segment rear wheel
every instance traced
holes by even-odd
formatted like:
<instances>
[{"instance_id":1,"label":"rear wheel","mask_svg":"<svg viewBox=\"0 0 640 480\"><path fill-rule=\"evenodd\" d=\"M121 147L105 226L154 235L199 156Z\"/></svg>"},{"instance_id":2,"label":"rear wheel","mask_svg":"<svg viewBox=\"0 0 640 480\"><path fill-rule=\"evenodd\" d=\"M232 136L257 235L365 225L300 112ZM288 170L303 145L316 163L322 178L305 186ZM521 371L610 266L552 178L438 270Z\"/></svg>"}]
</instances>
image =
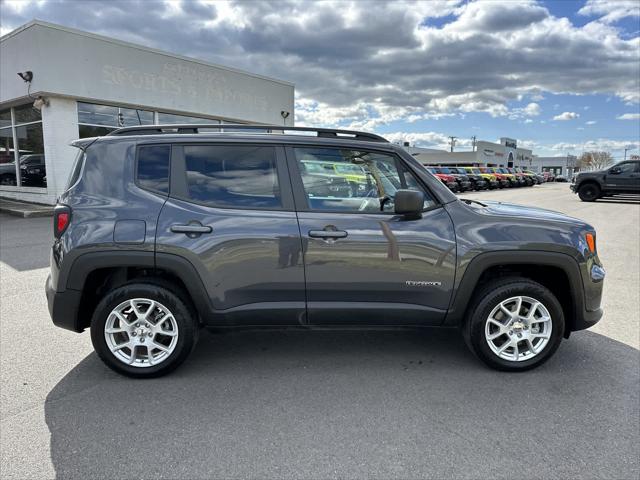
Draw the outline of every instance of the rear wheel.
<instances>
[{"instance_id":1,"label":"rear wheel","mask_svg":"<svg viewBox=\"0 0 640 480\"><path fill-rule=\"evenodd\" d=\"M185 360L195 345L197 338L198 326L194 315L182 299L164 287L152 284L136 283L116 288L105 296L95 309L91 324L91 336L93 345L97 353L107 366L121 374L140 378L161 376L174 369Z\"/></svg>"},{"instance_id":2,"label":"rear wheel","mask_svg":"<svg viewBox=\"0 0 640 480\"><path fill-rule=\"evenodd\" d=\"M593 183L587 183L580 186L578 190L578 195L581 200L586 202L595 201L600 197L601 193L599 186Z\"/></svg>"},{"instance_id":3,"label":"rear wheel","mask_svg":"<svg viewBox=\"0 0 640 480\"><path fill-rule=\"evenodd\" d=\"M495 369L507 371L522 371L537 367L550 358L556 351L562 339L565 324L562 308L554 294L539 283L523 278L514 277L495 281L478 292L471 306L463 332L467 343L472 351L485 363Z\"/></svg>"}]
</instances>

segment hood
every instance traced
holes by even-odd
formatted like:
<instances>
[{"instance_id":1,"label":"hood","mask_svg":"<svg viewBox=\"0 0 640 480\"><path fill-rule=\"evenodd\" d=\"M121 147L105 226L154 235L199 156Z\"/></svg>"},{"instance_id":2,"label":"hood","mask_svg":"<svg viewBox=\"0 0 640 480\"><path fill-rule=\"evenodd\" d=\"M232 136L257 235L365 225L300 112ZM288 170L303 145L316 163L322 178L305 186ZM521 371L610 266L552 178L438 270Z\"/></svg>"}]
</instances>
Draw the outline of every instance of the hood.
<instances>
[{"instance_id":1,"label":"hood","mask_svg":"<svg viewBox=\"0 0 640 480\"><path fill-rule=\"evenodd\" d=\"M566 223L587 225L584 221L566 215L562 213L550 210L534 207L515 204L492 201L483 201L484 207L479 208L478 211L483 214L508 217L513 217L540 220L545 220Z\"/></svg>"}]
</instances>

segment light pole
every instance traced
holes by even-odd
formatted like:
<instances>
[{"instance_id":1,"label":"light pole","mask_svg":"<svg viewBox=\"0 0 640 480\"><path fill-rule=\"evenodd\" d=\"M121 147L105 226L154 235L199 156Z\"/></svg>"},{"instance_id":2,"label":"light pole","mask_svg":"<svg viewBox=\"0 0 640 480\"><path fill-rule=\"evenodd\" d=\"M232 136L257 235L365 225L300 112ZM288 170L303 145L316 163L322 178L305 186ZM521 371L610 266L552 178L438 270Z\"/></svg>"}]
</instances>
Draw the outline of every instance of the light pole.
<instances>
[{"instance_id":1,"label":"light pole","mask_svg":"<svg viewBox=\"0 0 640 480\"><path fill-rule=\"evenodd\" d=\"M630 150L630 148L624 148L624 161L626 161L627 153L628 150Z\"/></svg>"},{"instance_id":2,"label":"light pole","mask_svg":"<svg viewBox=\"0 0 640 480\"><path fill-rule=\"evenodd\" d=\"M448 138L450 139L450 152L453 153L455 144L456 142L457 137L453 136L449 136Z\"/></svg>"}]
</instances>

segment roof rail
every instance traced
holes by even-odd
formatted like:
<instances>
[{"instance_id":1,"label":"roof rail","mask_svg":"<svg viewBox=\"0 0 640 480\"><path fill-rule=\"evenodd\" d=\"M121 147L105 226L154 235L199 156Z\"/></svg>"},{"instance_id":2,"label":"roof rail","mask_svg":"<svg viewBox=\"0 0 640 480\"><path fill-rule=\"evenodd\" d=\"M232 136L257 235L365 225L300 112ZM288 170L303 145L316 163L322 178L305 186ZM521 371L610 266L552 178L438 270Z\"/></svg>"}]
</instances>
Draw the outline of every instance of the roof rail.
<instances>
[{"instance_id":1,"label":"roof rail","mask_svg":"<svg viewBox=\"0 0 640 480\"><path fill-rule=\"evenodd\" d=\"M348 130L321 128L268 125L226 124L168 124L166 125L149 125L125 127L115 130L107 134L107 136L134 135L187 134L199 134L201 129L212 130L210 129L226 130L238 130L245 134L247 130L255 130L259 133L269 133L284 134L289 131L300 132L315 132L317 137L342 138L365 141L382 142L388 143L388 140L378 135L370 133Z\"/></svg>"}]
</instances>

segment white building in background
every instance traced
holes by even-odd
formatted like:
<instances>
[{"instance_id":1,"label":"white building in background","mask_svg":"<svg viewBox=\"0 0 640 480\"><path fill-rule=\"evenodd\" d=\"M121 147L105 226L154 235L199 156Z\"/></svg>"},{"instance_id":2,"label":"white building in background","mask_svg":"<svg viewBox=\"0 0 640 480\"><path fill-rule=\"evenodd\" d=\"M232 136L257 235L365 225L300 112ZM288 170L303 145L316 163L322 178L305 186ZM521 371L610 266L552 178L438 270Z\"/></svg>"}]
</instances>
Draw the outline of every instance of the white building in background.
<instances>
[{"instance_id":1,"label":"white building in background","mask_svg":"<svg viewBox=\"0 0 640 480\"><path fill-rule=\"evenodd\" d=\"M53 204L65 186L76 152L68 143L78 138L103 135L118 127L159 123L252 123L293 125L294 85L288 82L245 72L77 30L34 20L0 38L0 196L42 203ZM32 72L32 82L26 83L17 73Z\"/></svg>"},{"instance_id":2,"label":"white building in background","mask_svg":"<svg viewBox=\"0 0 640 480\"><path fill-rule=\"evenodd\" d=\"M570 179L578 169L577 166L577 157L572 155L565 155L567 156L549 157L542 157L534 156L532 162L531 169L532 171L541 172L545 171L552 172L555 176L562 175Z\"/></svg>"},{"instance_id":3,"label":"white building in background","mask_svg":"<svg viewBox=\"0 0 640 480\"><path fill-rule=\"evenodd\" d=\"M416 147L405 146L408 152L412 154L417 160L426 165L458 165L481 166L518 167L531 168L534 156L531 150L517 147L517 141L509 138L501 138L499 143L495 143L484 141L476 141L475 151L457 152L451 152L444 150L435 150Z\"/></svg>"}]
</instances>

